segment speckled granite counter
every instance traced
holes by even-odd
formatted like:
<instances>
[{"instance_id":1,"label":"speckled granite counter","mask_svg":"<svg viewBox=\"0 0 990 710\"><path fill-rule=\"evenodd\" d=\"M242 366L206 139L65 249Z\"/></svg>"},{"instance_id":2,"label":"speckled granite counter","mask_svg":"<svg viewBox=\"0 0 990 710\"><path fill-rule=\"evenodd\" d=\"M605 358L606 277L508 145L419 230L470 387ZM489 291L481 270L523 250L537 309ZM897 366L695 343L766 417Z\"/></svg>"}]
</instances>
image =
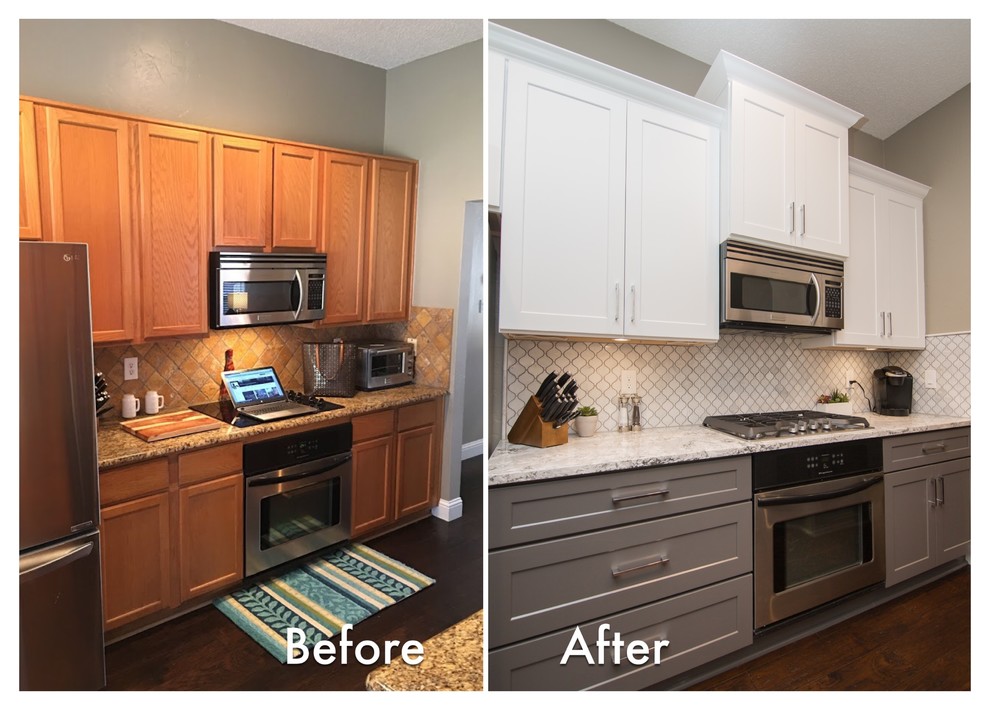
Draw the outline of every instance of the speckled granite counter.
<instances>
[{"instance_id":1,"label":"speckled granite counter","mask_svg":"<svg viewBox=\"0 0 990 710\"><path fill-rule=\"evenodd\" d=\"M543 449L500 442L489 460L488 485L495 486L536 481L580 475L749 454L757 452L844 440L881 437L966 426L970 425L970 418L917 414L901 417L884 416L867 413L856 413L867 418L871 425L871 429L747 441L699 425L652 429L625 433L607 432L583 439L571 434L567 444Z\"/></svg>"},{"instance_id":2,"label":"speckled granite counter","mask_svg":"<svg viewBox=\"0 0 990 710\"><path fill-rule=\"evenodd\" d=\"M353 398L325 397L329 401L343 405L343 409L242 428L226 425L218 429L202 433L186 435L149 443L121 429L119 420L100 421L97 434L99 468L103 469L123 465L182 451L230 442L276 431L285 431L289 434L292 429L322 422L330 423L381 410L417 403L445 395L446 390L416 384L373 392L360 392ZM169 413L182 410L167 408L161 413Z\"/></svg>"},{"instance_id":3,"label":"speckled granite counter","mask_svg":"<svg viewBox=\"0 0 990 710\"><path fill-rule=\"evenodd\" d=\"M424 642L424 660L417 666L408 666L401 662L378 668L366 677L366 689L374 691L483 691L483 609Z\"/></svg>"}]
</instances>

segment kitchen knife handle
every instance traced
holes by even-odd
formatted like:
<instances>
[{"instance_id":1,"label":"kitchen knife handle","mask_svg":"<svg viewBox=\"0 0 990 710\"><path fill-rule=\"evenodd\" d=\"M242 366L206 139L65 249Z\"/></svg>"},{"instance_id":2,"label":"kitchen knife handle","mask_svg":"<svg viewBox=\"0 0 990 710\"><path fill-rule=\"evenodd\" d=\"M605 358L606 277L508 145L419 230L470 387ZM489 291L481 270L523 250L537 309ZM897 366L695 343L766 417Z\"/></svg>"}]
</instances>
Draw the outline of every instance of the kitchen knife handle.
<instances>
[{"instance_id":1,"label":"kitchen knife handle","mask_svg":"<svg viewBox=\"0 0 990 710\"><path fill-rule=\"evenodd\" d=\"M616 307L615 318L615 322L619 322L620 316L620 284L616 281L615 288L615 299Z\"/></svg>"},{"instance_id":2,"label":"kitchen knife handle","mask_svg":"<svg viewBox=\"0 0 990 710\"><path fill-rule=\"evenodd\" d=\"M635 323L636 301L636 291L634 283L631 287L631 294L632 300L630 322Z\"/></svg>"}]
</instances>

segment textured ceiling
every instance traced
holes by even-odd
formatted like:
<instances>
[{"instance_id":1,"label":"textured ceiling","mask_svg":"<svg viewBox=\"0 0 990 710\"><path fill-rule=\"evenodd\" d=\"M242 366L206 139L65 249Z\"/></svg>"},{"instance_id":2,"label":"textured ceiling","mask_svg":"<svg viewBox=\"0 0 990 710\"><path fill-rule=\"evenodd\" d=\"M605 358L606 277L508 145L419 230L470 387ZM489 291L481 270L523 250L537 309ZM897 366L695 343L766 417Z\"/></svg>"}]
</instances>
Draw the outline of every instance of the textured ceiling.
<instances>
[{"instance_id":1,"label":"textured ceiling","mask_svg":"<svg viewBox=\"0 0 990 710\"><path fill-rule=\"evenodd\" d=\"M970 22L966 20L799 20L611 20L612 22L710 65L721 48L863 114L868 120L858 127L873 136L883 140L969 83L970 83Z\"/></svg>"},{"instance_id":2,"label":"textured ceiling","mask_svg":"<svg viewBox=\"0 0 990 710\"><path fill-rule=\"evenodd\" d=\"M399 20L367 19L329 20L319 19L248 19L223 21L298 44L387 70L482 38L482 20L438 20L416 19Z\"/></svg>"}]
</instances>

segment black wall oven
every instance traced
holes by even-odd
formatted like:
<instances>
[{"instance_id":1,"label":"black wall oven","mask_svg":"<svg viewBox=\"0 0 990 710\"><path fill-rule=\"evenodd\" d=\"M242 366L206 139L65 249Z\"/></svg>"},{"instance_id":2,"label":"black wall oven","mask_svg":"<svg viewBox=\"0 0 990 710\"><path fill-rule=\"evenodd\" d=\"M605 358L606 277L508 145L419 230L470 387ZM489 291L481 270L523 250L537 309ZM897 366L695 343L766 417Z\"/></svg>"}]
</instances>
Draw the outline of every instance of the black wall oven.
<instances>
[{"instance_id":1,"label":"black wall oven","mask_svg":"<svg viewBox=\"0 0 990 710\"><path fill-rule=\"evenodd\" d=\"M249 576L346 540L350 537L352 426L348 423L293 435L244 445L245 501L245 575Z\"/></svg>"},{"instance_id":2,"label":"black wall oven","mask_svg":"<svg viewBox=\"0 0 990 710\"><path fill-rule=\"evenodd\" d=\"M762 452L753 455L754 499L754 626L759 629L885 581L884 508L881 440L877 438Z\"/></svg>"}]
</instances>

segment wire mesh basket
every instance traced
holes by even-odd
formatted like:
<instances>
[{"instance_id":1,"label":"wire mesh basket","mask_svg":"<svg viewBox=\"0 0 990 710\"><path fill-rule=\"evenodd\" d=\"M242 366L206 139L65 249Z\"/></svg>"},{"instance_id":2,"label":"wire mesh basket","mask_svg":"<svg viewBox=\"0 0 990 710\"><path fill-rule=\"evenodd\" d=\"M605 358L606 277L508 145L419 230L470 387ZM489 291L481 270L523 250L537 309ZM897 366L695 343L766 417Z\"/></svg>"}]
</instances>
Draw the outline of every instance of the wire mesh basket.
<instances>
[{"instance_id":1,"label":"wire mesh basket","mask_svg":"<svg viewBox=\"0 0 990 710\"><path fill-rule=\"evenodd\" d=\"M350 343L337 342L333 343L303 343L303 354L304 393L308 395L325 396L354 397L356 391L357 347Z\"/></svg>"}]
</instances>

